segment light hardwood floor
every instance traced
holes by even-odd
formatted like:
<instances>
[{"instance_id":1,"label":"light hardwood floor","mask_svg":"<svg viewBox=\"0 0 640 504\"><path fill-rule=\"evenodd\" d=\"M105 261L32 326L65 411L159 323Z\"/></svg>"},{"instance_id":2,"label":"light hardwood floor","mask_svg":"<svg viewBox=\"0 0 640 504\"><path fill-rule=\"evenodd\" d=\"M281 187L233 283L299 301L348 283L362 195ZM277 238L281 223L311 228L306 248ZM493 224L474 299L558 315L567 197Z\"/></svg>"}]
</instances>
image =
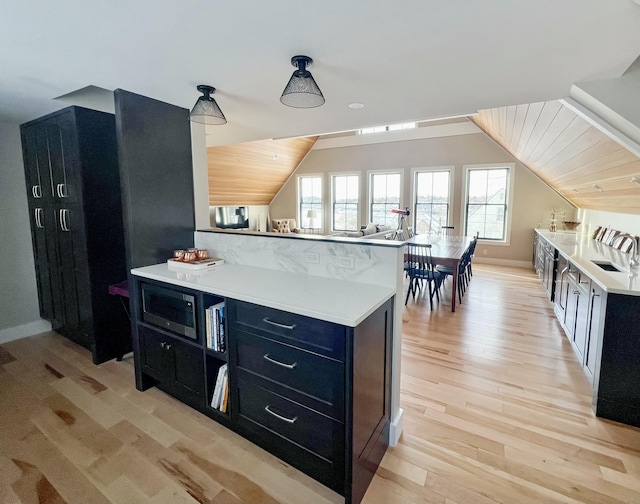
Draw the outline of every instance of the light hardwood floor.
<instances>
[{"instance_id":1,"label":"light hardwood floor","mask_svg":"<svg viewBox=\"0 0 640 504\"><path fill-rule=\"evenodd\" d=\"M499 503L640 503L640 430L596 418L590 410L591 389L556 321L541 285L531 270L479 266L457 313L451 313L445 300L431 313L427 299L410 302L404 310L401 406L405 409L404 430L399 446L388 450L363 502L367 504L400 503L484 504ZM144 393L135 391L131 359L94 366L88 352L52 332L0 345L0 504L124 503L184 504L205 503L342 503L339 496L245 440L154 388Z\"/></svg>"}]
</instances>

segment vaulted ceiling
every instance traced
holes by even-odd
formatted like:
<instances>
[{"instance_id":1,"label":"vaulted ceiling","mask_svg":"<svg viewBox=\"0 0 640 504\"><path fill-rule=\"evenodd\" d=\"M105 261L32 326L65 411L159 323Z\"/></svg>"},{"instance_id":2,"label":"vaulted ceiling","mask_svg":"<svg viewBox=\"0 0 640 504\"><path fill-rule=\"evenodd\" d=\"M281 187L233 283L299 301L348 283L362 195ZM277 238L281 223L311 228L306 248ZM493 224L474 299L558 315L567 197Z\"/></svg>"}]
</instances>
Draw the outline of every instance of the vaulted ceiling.
<instances>
[{"instance_id":1,"label":"vaulted ceiling","mask_svg":"<svg viewBox=\"0 0 640 504\"><path fill-rule=\"evenodd\" d=\"M209 185L209 206L236 205L268 205L279 190L316 142L316 137L245 142L228 146L208 147L207 154Z\"/></svg>"},{"instance_id":2,"label":"vaulted ceiling","mask_svg":"<svg viewBox=\"0 0 640 504\"><path fill-rule=\"evenodd\" d=\"M577 207L626 213L640 214L640 158L557 100L482 110L471 118L481 129L549 185Z\"/></svg>"}]
</instances>

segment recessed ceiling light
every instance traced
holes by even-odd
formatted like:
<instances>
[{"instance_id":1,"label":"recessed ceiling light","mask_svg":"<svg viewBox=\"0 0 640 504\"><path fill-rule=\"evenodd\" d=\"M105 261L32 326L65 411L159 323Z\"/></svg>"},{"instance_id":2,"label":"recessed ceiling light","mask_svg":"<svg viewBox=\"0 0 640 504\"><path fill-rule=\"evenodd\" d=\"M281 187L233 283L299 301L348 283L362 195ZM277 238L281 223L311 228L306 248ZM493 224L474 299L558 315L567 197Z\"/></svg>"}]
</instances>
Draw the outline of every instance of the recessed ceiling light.
<instances>
[{"instance_id":1,"label":"recessed ceiling light","mask_svg":"<svg viewBox=\"0 0 640 504\"><path fill-rule=\"evenodd\" d=\"M274 153L276 154L273 154L272 159L275 160L279 159L279 157L280 157L278 153Z\"/></svg>"},{"instance_id":2,"label":"recessed ceiling light","mask_svg":"<svg viewBox=\"0 0 640 504\"><path fill-rule=\"evenodd\" d=\"M351 102L348 106L353 109L359 109L364 107L364 104L356 102L352 103Z\"/></svg>"}]
</instances>

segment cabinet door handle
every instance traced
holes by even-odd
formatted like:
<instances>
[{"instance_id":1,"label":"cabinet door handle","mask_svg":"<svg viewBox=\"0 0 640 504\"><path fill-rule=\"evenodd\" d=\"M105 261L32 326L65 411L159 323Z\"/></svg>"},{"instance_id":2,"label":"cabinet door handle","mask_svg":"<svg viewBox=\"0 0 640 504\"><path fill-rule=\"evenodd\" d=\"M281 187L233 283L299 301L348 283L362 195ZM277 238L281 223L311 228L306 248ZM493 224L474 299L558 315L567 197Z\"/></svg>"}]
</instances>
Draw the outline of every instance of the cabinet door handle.
<instances>
[{"instance_id":1,"label":"cabinet door handle","mask_svg":"<svg viewBox=\"0 0 640 504\"><path fill-rule=\"evenodd\" d=\"M32 194L34 198L41 198L42 196L41 188L39 185L36 185L32 186Z\"/></svg>"},{"instance_id":2,"label":"cabinet door handle","mask_svg":"<svg viewBox=\"0 0 640 504\"><path fill-rule=\"evenodd\" d=\"M266 318L263 318L263 322L282 328L290 330L293 330L296 326L296 324L288 325L289 324L284 324L270 320L268 317L264 317Z\"/></svg>"},{"instance_id":3,"label":"cabinet door handle","mask_svg":"<svg viewBox=\"0 0 640 504\"><path fill-rule=\"evenodd\" d=\"M59 183L58 185L57 183L56 191L59 198L65 198L67 197L66 184L64 183Z\"/></svg>"},{"instance_id":4,"label":"cabinet door handle","mask_svg":"<svg viewBox=\"0 0 640 504\"><path fill-rule=\"evenodd\" d=\"M42 208L35 208L34 211L34 217L36 225L36 227L41 229L44 227L42 223Z\"/></svg>"},{"instance_id":5,"label":"cabinet door handle","mask_svg":"<svg viewBox=\"0 0 640 504\"><path fill-rule=\"evenodd\" d=\"M288 369L293 369L297 366L297 362L295 362L291 364L287 364L276 360L270 357L268 353L263 356L263 359L269 362Z\"/></svg>"},{"instance_id":6,"label":"cabinet door handle","mask_svg":"<svg viewBox=\"0 0 640 504\"><path fill-rule=\"evenodd\" d=\"M270 409L270 405L266 405L264 408L265 411L275 417L281 420L290 424L291 424L295 423L298 417L296 416L292 418L290 418L280 415L272 410Z\"/></svg>"},{"instance_id":7,"label":"cabinet door handle","mask_svg":"<svg viewBox=\"0 0 640 504\"><path fill-rule=\"evenodd\" d=\"M591 282L587 281L580 281L580 284L588 284Z\"/></svg>"},{"instance_id":8,"label":"cabinet door handle","mask_svg":"<svg viewBox=\"0 0 640 504\"><path fill-rule=\"evenodd\" d=\"M59 210L59 214L60 226L62 231L69 232L70 230L69 226L68 225L68 218L69 210L67 209L61 209Z\"/></svg>"}]
</instances>

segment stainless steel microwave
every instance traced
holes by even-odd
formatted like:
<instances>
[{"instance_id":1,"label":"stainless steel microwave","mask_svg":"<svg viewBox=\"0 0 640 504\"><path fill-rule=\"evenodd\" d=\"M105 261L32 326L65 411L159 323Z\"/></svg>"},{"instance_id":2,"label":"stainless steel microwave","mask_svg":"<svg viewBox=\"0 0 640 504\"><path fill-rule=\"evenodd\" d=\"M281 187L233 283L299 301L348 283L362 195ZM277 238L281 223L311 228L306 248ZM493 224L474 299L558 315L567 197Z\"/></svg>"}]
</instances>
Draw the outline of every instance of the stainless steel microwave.
<instances>
[{"instance_id":1,"label":"stainless steel microwave","mask_svg":"<svg viewBox=\"0 0 640 504\"><path fill-rule=\"evenodd\" d=\"M148 323L192 339L197 339L195 304L195 296L152 284L141 283L142 303L142 319Z\"/></svg>"}]
</instances>

